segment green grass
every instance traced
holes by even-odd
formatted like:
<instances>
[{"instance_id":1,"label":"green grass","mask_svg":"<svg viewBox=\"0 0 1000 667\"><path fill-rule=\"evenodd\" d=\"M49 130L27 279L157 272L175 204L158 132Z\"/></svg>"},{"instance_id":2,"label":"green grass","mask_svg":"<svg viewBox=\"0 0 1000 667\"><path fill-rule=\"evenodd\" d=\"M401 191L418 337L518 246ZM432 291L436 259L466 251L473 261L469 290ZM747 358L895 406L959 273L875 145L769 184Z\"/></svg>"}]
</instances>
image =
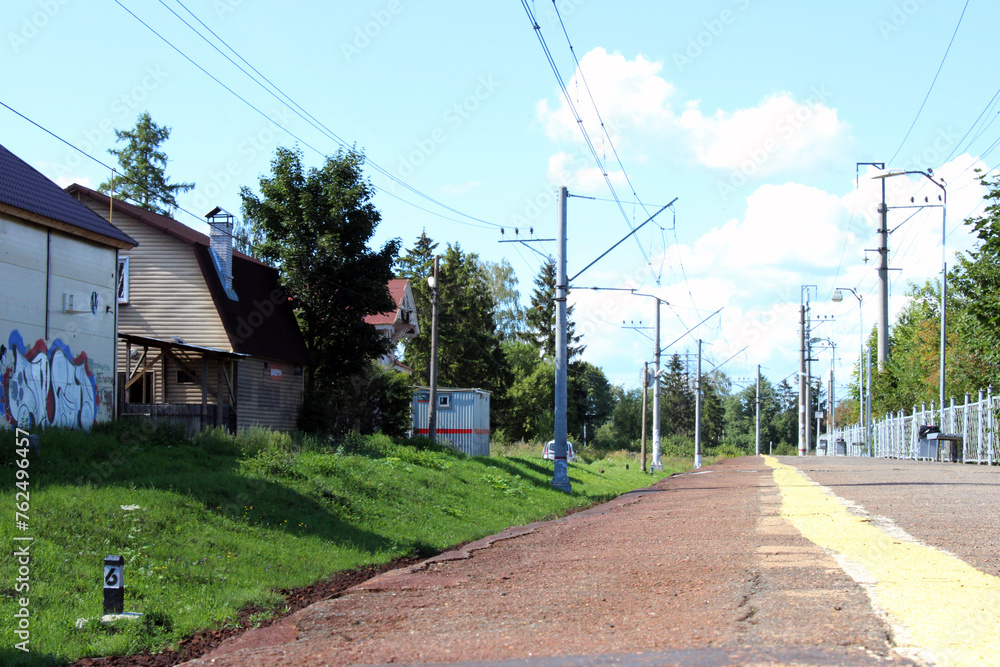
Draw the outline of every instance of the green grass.
<instances>
[{"instance_id":1,"label":"green grass","mask_svg":"<svg viewBox=\"0 0 1000 667\"><path fill-rule=\"evenodd\" d=\"M623 452L595 460L585 455L568 469L574 492L568 495L551 489L552 462L540 459L540 446L509 457L471 458L423 439L395 440L382 436L358 437L335 443L252 430L236 438L215 431L188 441L176 430L125 423L98 426L91 434L62 430L40 431L41 454L29 454L30 528L19 532L12 519L16 503L14 433L4 434L0 444L0 506L7 508L0 532L4 545L18 545L14 536L31 536L29 591L15 591L19 564L6 546L0 566L0 614L5 620L0 643L0 665L59 665L80 657L133 653L173 646L188 633L231 623L240 609L252 603L267 609L282 609L283 599L274 589L307 585L341 571L409 555L423 556L517 525L552 516L651 484L656 478L640 473L637 459ZM125 609L143 613L142 621L101 626L103 558L113 554L125 557ZM19 641L10 622L23 596L29 599L30 654L11 648ZM663 474L688 468L690 461L670 460Z\"/></svg>"}]
</instances>

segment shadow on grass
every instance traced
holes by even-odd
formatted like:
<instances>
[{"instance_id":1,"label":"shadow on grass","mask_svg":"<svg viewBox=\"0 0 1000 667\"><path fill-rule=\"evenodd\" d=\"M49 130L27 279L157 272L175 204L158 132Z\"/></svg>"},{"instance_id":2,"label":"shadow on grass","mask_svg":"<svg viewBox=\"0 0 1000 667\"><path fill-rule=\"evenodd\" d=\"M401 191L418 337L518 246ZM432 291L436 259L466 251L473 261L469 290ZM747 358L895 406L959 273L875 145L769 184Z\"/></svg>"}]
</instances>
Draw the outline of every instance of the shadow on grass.
<instances>
[{"instance_id":1,"label":"shadow on grass","mask_svg":"<svg viewBox=\"0 0 1000 667\"><path fill-rule=\"evenodd\" d=\"M536 487L543 488L549 488L553 472L552 467L543 465L521 458L508 459L503 457L498 458L476 457L475 460L487 467L498 468ZM525 469L538 474L541 478L526 473Z\"/></svg>"},{"instance_id":2,"label":"shadow on grass","mask_svg":"<svg viewBox=\"0 0 1000 667\"><path fill-rule=\"evenodd\" d=\"M176 432L158 427L121 440L108 428L89 435L76 431L53 429L41 432L41 454L32 461L32 483L40 486L91 486L95 488L148 489L177 493L200 503L206 511L238 523L244 521L250 526L281 531L298 536L314 536L333 544L373 553L397 552L410 546L419 552L420 544L408 545L405 540L393 540L360 527L363 517L358 505L371 490L354 480L345 481L346 491L336 492L306 479L268 479L261 475L241 471L236 450L214 452L194 445Z\"/></svg>"},{"instance_id":3,"label":"shadow on grass","mask_svg":"<svg viewBox=\"0 0 1000 667\"><path fill-rule=\"evenodd\" d=\"M7 667L58 667L66 664L66 660L49 654L39 653L31 648L30 641L27 645L31 652L26 652L13 648L0 647L0 665Z\"/></svg>"}]
</instances>

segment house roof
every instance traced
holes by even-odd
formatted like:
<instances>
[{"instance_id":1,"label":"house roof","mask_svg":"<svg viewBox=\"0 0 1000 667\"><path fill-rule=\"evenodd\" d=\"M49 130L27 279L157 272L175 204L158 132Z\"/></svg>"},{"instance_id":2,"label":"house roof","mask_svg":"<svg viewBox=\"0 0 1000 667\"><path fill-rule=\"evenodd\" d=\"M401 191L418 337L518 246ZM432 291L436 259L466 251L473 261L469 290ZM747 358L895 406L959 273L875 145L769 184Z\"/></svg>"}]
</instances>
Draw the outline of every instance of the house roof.
<instances>
[{"instance_id":1,"label":"house roof","mask_svg":"<svg viewBox=\"0 0 1000 667\"><path fill-rule=\"evenodd\" d=\"M278 271L256 260L234 252L232 267L234 290L240 299L229 299L206 244L194 244L194 251L221 320L234 350L244 354L275 359L298 365L310 365L311 359L287 294L280 286Z\"/></svg>"},{"instance_id":2,"label":"house roof","mask_svg":"<svg viewBox=\"0 0 1000 667\"><path fill-rule=\"evenodd\" d=\"M191 245L199 244L207 246L211 243L208 236L170 217L156 213L117 198L115 198L113 204L114 211L126 214L172 237ZM105 194L79 184L75 183L68 186L65 191L74 198L88 197L106 206L111 206L111 197ZM257 263L264 264L259 260L234 249L233 255Z\"/></svg>"},{"instance_id":3,"label":"house roof","mask_svg":"<svg viewBox=\"0 0 1000 667\"><path fill-rule=\"evenodd\" d=\"M364 317L366 322L374 326L387 325L394 325L399 317L399 311L403 307L403 303L409 283L409 279L401 278L399 279L391 279L388 283L388 290L391 298L396 307L393 310Z\"/></svg>"},{"instance_id":4,"label":"house roof","mask_svg":"<svg viewBox=\"0 0 1000 667\"><path fill-rule=\"evenodd\" d=\"M114 199L114 212L127 215L191 246L208 289L234 352L277 360L297 365L309 365L311 359L287 296L280 286L278 271L260 261L234 249L232 267L233 289L239 298L234 300L228 297L209 250L210 242L209 236L196 231L169 217L154 213L140 207ZM66 191L78 197L88 197L109 206L111 197L74 183Z\"/></svg>"},{"instance_id":5,"label":"house roof","mask_svg":"<svg viewBox=\"0 0 1000 667\"><path fill-rule=\"evenodd\" d=\"M19 211L35 222L122 249L138 246L136 241L76 200L56 184L9 151L0 144L0 208L16 215Z\"/></svg>"}]
</instances>

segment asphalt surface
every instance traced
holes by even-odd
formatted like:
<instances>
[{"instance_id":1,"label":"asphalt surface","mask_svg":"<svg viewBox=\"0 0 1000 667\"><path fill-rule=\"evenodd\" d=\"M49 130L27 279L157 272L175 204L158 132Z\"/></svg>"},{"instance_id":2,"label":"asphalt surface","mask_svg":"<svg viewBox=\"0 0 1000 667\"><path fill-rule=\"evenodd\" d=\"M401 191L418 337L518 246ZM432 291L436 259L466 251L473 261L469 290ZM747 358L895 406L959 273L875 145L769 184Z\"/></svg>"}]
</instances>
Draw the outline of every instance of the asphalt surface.
<instances>
[{"instance_id":1,"label":"asphalt surface","mask_svg":"<svg viewBox=\"0 0 1000 667\"><path fill-rule=\"evenodd\" d=\"M258 631L251 631L188 665L247 666L389 664L548 665L1000 665L1000 468L861 458L749 457L729 460L665 480L601 506L559 520L511 529L415 566L387 573Z\"/></svg>"}]
</instances>

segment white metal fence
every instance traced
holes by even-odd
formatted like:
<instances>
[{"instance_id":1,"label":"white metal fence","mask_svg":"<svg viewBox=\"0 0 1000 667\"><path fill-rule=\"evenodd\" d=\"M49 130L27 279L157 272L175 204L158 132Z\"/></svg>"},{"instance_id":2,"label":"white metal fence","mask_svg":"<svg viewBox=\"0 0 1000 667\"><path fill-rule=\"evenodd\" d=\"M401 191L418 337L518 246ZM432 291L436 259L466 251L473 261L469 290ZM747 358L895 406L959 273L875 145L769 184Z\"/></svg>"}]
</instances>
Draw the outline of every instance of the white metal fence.
<instances>
[{"instance_id":1,"label":"white metal fence","mask_svg":"<svg viewBox=\"0 0 1000 667\"><path fill-rule=\"evenodd\" d=\"M938 425L943 433L962 436L962 444L956 459L962 462L992 465L1000 462L996 430L1000 397L994 396L991 389L987 392L980 391L978 400L971 401L969 395L965 396L964 403L956 405L954 397L945 409L943 425L939 424L940 412L932 403L928 406L914 407L910 415L904 411L887 415L882 419L873 419L867 435L863 427L857 424L837 429L834 433L833 444L842 438L844 444L839 448L832 444L828 448L828 455L869 456L903 459L917 459L922 452L919 447L919 426L930 424Z\"/></svg>"}]
</instances>

